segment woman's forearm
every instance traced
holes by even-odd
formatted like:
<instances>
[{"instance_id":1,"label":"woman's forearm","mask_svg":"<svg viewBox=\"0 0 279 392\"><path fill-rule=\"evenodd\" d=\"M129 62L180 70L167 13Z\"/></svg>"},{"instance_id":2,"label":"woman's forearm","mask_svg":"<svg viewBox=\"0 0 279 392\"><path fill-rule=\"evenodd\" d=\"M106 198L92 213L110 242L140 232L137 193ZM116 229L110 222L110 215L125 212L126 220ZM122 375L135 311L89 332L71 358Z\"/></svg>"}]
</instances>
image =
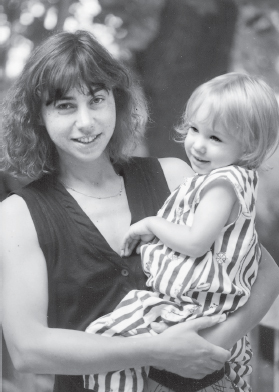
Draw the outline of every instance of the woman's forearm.
<instances>
[{"instance_id":1,"label":"woman's forearm","mask_svg":"<svg viewBox=\"0 0 279 392\"><path fill-rule=\"evenodd\" d=\"M202 331L201 335L207 340L215 344L227 349L231 348L240 338L257 325L267 312L274 301L279 294L279 269L270 254L262 246L262 257L257 278L252 288L250 297L246 304L228 317L226 321L210 329Z\"/></svg>"},{"instance_id":2,"label":"woman's forearm","mask_svg":"<svg viewBox=\"0 0 279 392\"><path fill-rule=\"evenodd\" d=\"M17 345L17 353L12 356L14 364L18 371L25 372L45 374L65 374L72 375L100 373L117 370L130 367L139 367L145 364L151 364L149 353L142 341L147 339L138 339L108 338L79 331L56 329L42 328L40 333L34 331L22 345Z\"/></svg>"},{"instance_id":3,"label":"woman's forearm","mask_svg":"<svg viewBox=\"0 0 279 392\"><path fill-rule=\"evenodd\" d=\"M52 329L41 326L34 326L24 335L26 335L17 346L17 353L11 350L14 364L17 370L24 372L46 374L62 374L73 375L103 373L133 367L138 368L144 366L157 366L186 377L195 378L202 378L206 375L222 368L224 363L229 357L229 352L207 342L198 335L198 330L209 327L218 322L219 316L215 316L195 320L172 327L162 334L150 337L123 338L119 337L105 337L79 331L56 329Z\"/></svg>"}]
</instances>

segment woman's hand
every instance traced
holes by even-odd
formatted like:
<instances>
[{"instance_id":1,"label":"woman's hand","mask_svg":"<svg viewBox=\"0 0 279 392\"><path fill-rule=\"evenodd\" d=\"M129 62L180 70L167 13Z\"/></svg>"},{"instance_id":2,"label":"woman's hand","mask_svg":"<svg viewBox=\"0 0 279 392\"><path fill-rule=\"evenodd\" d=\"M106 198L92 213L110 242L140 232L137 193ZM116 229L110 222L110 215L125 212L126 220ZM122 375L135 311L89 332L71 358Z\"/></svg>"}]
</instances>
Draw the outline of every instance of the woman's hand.
<instances>
[{"instance_id":1,"label":"woman's hand","mask_svg":"<svg viewBox=\"0 0 279 392\"><path fill-rule=\"evenodd\" d=\"M121 248L121 257L130 255L135 247L137 246L136 251L138 253L140 253L140 249L141 245L142 245L151 241L152 241L155 236L154 235L150 230L148 226L148 220L153 219L151 218L146 218L130 226L130 228L128 232L125 236Z\"/></svg>"},{"instance_id":2,"label":"woman's hand","mask_svg":"<svg viewBox=\"0 0 279 392\"><path fill-rule=\"evenodd\" d=\"M184 377L200 379L213 372L222 368L224 364L230 357L230 352L208 342L199 335L199 331L206 328L209 328L223 320L222 316L213 316L200 318L175 325L166 329L157 337L160 353L157 360L160 361L160 367ZM159 328L158 333L161 326L157 324ZM162 324L162 329L166 328Z\"/></svg>"},{"instance_id":3,"label":"woman's hand","mask_svg":"<svg viewBox=\"0 0 279 392\"><path fill-rule=\"evenodd\" d=\"M279 279L279 269L274 260L264 247L261 247L262 251L262 255L257 278L251 289L251 295L246 304L230 315L224 323L216 325L212 328L202 330L200 333L204 338L210 342L229 350L238 340L258 324L267 312L278 295L279 293L279 287L278 283Z\"/></svg>"}]
</instances>

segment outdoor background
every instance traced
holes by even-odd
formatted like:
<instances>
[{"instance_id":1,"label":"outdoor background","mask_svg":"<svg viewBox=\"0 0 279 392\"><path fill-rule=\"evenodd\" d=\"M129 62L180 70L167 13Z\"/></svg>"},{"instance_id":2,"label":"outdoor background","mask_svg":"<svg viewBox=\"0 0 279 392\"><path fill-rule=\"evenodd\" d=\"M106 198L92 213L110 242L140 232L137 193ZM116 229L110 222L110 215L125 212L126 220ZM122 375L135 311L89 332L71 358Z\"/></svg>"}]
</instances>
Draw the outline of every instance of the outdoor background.
<instances>
[{"instance_id":1,"label":"outdoor background","mask_svg":"<svg viewBox=\"0 0 279 392\"><path fill-rule=\"evenodd\" d=\"M186 159L182 146L172 141L173 126L178 122L186 102L194 88L203 82L217 75L231 71L241 71L260 76L273 87L279 99L279 0L273 0L78 0L0 0L0 104L5 98L6 92L13 81L19 74L32 49L43 39L55 31L85 29L91 31L102 44L116 57L132 68L140 81L150 106L151 121L148 127L144 144L136 151L136 155L151 155L159 157L173 156ZM279 152L278 150L260 171L260 181L257 228L261 240L279 265L279 197ZM259 366L253 382L255 392L276 392L273 381L275 330L262 325L258 330L259 347L255 360ZM37 377L17 374L12 367L4 343L3 348L3 392L51 392L51 383L47 377ZM4 199L11 190L28 182L25 178L14 179L6 174L0 173L0 200ZM276 330L276 322L273 315L272 322ZM0 111L0 136L1 134L1 109Z\"/></svg>"}]
</instances>

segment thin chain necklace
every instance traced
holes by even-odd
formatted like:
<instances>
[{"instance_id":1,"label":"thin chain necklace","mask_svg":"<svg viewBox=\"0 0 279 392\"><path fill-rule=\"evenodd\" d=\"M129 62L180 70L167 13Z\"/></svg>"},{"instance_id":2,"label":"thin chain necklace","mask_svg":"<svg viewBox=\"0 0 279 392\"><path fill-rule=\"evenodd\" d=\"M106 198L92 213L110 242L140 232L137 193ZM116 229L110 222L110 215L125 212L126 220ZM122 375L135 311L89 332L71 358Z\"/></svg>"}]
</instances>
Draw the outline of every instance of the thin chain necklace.
<instances>
[{"instance_id":1,"label":"thin chain necklace","mask_svg":"<svg viewBox=\"0 0 279 392\"><path fill-rule=\"evenodd\" d=\"M61 180L60 181L63 185L64 187L69 189L75 192L84 196L89 197L95 199L107 199L116 197L121 195L123 191L123 182L121 178L121 184L120 189L117 194L112 195L110 196L102 197L98 197L86 194L82 192L78 191L75 189L67 185Z\"/></svg>"}]
</instances>

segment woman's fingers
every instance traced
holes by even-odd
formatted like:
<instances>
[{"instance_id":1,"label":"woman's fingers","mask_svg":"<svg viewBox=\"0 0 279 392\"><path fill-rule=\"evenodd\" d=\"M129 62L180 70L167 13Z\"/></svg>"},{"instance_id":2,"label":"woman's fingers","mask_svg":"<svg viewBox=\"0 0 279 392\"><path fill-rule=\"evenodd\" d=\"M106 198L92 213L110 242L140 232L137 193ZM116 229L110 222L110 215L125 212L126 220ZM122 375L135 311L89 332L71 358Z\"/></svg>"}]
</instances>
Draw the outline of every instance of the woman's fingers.
<instances>
[{"instance_id":1,"label":"woman's fingers","mask_svg":"<svg viewBox=\"0 0 279 392\"><path fill-rule=\"evenodd\" d=\"M200 379L204 376L222 368L224 364L231 356L230 352L220 347L214 345L208 342L199 335L198 331L204 328L208 328L216 324L222 318L213 316L211 317L205 317L181 323L166 329L157 336L165 352L161 354L159 366L163 366L167 370L185 377ZM156 330L164 329L163 325L153 323L152 327Z\"/></svg>"},{"instance_id":2,"label":"woman's fingers","mask_svg":"<svg viewBox=\"0 0 279 392\"><path fill-rule=\"evenodd\" d=\"M225 321L226 317L225 315L218 315L216 316L199 318L195 320L191 320L192 324L192 325L195 329L197 331L208 328L214 325L223 321ZM158 334L162 333L163 332L168 328L171 326L169 325L164 322L154 322L152 323L151 324L152 330Z\"/></svg>"},{"instance_id":3,"label":"woman's fingers","mask_svg":"<svg viewBox=\"0 0 279 392\"><path fill-rule=\"evenodd\" d=\"M217 324L226 320L226 315L224 314L220 315L216 315L208 317L202 317L189 321L192 323L191 326L193 328L197 331L200 331L198 330L209 328Z\"/></svg>"},{"instance_id":4,"label":"woman's fingers","mask_svg":"<svg viewBox=\"0 0 279 392\"><path fill-rule=\"evenodd\" d=\"M152 330L156 333L159 334L163 332L168 328L169 328L169 325L165 324L167 323L161 322L152 322L151 325Z\"/></svg>"}]
</instances>

